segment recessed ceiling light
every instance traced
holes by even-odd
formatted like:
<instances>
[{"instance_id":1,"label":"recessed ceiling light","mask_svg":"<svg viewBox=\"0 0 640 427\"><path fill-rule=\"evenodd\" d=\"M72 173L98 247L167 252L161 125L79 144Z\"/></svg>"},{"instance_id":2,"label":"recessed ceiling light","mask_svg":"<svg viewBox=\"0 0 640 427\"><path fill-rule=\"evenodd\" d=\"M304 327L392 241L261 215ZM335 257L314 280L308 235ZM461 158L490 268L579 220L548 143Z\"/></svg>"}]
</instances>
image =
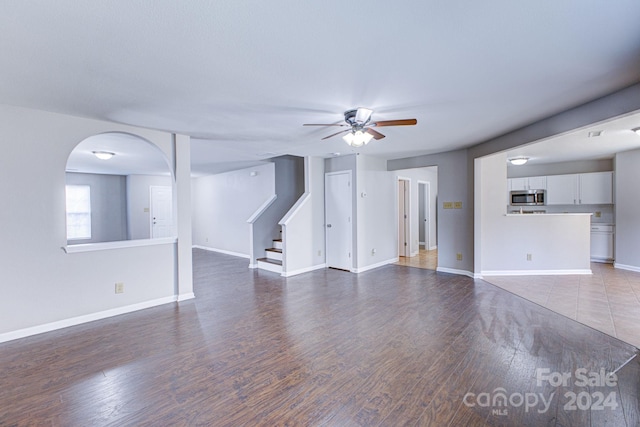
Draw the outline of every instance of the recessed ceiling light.
<instances>
[{"instance_id":1,"label":"recessed ceiling light","mask_svg":"<svg viewBox=\"0 0 640 427\"><path fill-rule=\"evenodd\" d=\"M597 131L592 131L588 132L588 137L598 137L602 135L603 131L599 131L601 130Z\"/></svg>"},{"instance_id":2,"label":"recessed ceiling light","mask_svg":"<svg viewBox=\"0 0 640 427\"><path fill-rule=\"evenodd\" d=\"M99 159L104 160L108 160L112 158L115 154L116 153L104 151L92 151L93 154Z\"/></svg>"}]
</instances>

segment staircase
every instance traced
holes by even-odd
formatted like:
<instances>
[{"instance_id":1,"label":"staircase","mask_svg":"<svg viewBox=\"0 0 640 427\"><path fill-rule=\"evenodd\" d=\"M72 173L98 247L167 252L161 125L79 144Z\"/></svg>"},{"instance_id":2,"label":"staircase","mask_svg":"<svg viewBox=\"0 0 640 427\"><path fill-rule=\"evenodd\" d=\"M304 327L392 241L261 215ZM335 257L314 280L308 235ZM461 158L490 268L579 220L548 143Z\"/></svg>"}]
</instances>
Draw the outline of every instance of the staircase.
<instances>
[{"instance_id":1,"label":"staircase","mask_svg":"<svg viewBox=\"0 0 640 427\"><path fill-rule=\"evenodd\" d=\"M282 250L283 248L282 239L273 239L273 247L265 249L266 257L257 259L257 266L258 268L278 273L282 273Z\"/></svg>"}]
</instances>

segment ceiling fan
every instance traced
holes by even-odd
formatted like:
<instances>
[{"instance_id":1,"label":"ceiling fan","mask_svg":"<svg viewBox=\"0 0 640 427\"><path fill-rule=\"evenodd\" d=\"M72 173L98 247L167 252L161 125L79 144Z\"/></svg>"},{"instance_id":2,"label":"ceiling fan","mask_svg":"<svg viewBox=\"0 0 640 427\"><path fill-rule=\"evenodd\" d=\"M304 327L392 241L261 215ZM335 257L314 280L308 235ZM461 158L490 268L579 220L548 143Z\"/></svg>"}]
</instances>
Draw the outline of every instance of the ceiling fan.
<instances>
[{"instance_id":1,"label":"ceiling fan","mask_svg":"<svg viewBox=\"0 0 640 427\"><path fill-rule=\"evenodd\" d=\"M349 129L343 130L322 138L322 141L338 135L344 133L343 139L350 145L354 147L360 147L367 144L372 139L380 140L386 136L373 129L373 127L396 126L413 125L417 125L417 119L412 119L390 120L385 121L371 122L371 116L373 112L371 109L363 108L348 110L344 114L346 124L305 124L302 126L330 126L349 127Z\"/></svg>"}]
</instances>

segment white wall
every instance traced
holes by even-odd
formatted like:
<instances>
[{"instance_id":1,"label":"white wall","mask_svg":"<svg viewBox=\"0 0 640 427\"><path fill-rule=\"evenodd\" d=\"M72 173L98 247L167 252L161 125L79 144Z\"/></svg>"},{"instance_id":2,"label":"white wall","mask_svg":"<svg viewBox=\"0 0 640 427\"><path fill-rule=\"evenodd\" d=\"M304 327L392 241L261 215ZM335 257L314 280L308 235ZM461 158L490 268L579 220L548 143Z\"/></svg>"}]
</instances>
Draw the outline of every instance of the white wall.
<instances>
[{"instance_id":1,"label":"white wall","mask_svg":"<svg viewBox=\"0 0 640 427\"><path fill-rule=\"evenodd\" d=\"M192 179L192 206L193 244L198 246L227 252L248 257L250 252L249 245L250 241L249 226L246 221L259 207L275 193L275 168L273 162L255 167ZM251 172L256 172L255 176L251 176Z\"/></svg>"},{"instance_id":2,"label":"white wall","mask_svg":"<svg viewBox=\"0 0 640 427\"><path fill-rule=\"evenodd\" d=\"M639 187L640 179L640 149L617 154L615 158L615 172L614 176L615 182L615 266L633 270L640 271L640 191Z\"/></svg>"},{"instance_id":3,"label":"white wall","mask_svg":"<svg viewBox=\"0 0 640 427\"><path fill-rule=\"evenodd\" d=\"M410 193L410 251L412 255L417 254L419 250L419 234L420 226L419 215L420 207L418 202L419 198L419 181L429 182L431 191L429 204L431 212L431 220L430 224L428 248L432 248L436 246L437 210L437 194L438 190L437 167L432 167L428 168L419 168L398 170L394 171L394 176L409 178L411 182ZM394 199L392 202L397 203Z\"/></svg>"},{"instance_id":4,"label":"white wall","mask_svg":"<svg viewBox=\"0 0 640 427\"><path fill-rule=\"evenodd\" d=\"M118 131L139 135L157 145L169 159L173 160L173 140L171 134L117 124L9 106L0 106L0 139L3 150L0 172L0 191L8 202L0 212L3 229L0 245L0 270L3 276L0 303L0 341L27 334L35 328L72 318L143 304L149 304L175 296L177 262L174 244L168 244L67 254L62 248L66 245L65 204L65 170L67 159L76 144L90 136L103 132ZM115 282L123 282L126 288L124 294L114 294Z\"/></svg>"},{"instance_id":5,"label":"white wall","mask_svg":"<svg viewBox=\"0 0 640 427\"><path fill-rule=\"evenodd\" d=\"M357 238L356 242L357 250L355 271L363 271L372 267L396 261L398 258L397 243L396 197L397 185L392 174L386 170L386 160L363 155L357 156L356 187L355 194L356 198Z\"/></svg>"},{"instance_id":6,"label":"white wall","mask_svg":"<svg viewBox=\"0 0 640 427\"><path fill-rule=\"evenodd\" d=\"M590 215L522 215L506 216L507 196L507 177L506 154L501 153L476 160L476 194L480 195L479 202L475 204L480 216L476 223L480 228L480 242L482 274L515 274L520 273L539 274L586 273L590 272ZM527 253L532 255L531 261L527 261Z\"/></svg>"},{"instance_id":7,"label":"white wall","mask_svg":"<svg viewBox=\"0 0 640 427\"><path fill-rule=\"evenodd\" d=\"M168 176L136 175L128 175L126 179L127 193L127 205L128 239L150 239L150 186L165 186L172 187L172 178Z\"/></svg>"},{"instance_id":8,"label":"white wall","mask_svg":"<svg viewBox=\"0 0 640 427\"><path fill-rule=\"evenodd\" d=\"M324 159L316 157L307 157L305 161L305 193L287 215L283 222L284 260L283 258L284 275L287 276L320 268L325 267L324 186Z\"/></svg>"}]
</instances>

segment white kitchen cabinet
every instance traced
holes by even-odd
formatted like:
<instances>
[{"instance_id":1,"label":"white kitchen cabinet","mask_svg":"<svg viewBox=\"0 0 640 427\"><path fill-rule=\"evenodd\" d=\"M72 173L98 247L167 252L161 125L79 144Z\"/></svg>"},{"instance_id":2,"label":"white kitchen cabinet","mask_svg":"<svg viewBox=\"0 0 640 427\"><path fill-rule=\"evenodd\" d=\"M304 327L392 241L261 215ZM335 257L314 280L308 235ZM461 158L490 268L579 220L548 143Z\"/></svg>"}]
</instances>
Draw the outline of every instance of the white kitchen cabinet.
<instances>
[{"instance_id":1,"label":"white kitchen cabinet","mask_svg":"<svg viewBox=\"0 0 640 427\"><path fill-rule=\"evenodd\" d=\"M566 175L558 175L548 176L546 181L547 185L546 202L547 205L571 205L576 204L578 200L577 193L577 175L573 174L568 174Z\"/></svg>"},{"instance_id":2,"label":"white kitchen cabinet","mask_svg":"<svg viewBox=\"0 0 640 427\"><path fill-rule=\"evenodd\" d=\"M599 172L597 173L591 173L579 174L579 184L580 194L578 200L580 204L613 204L613 172Z\"/></svg>"},{"instance_id":3,"label":"white kitchen cabinet","mask_svg":"<svg viewBox=\"0 0 640 427\"><path fill-rule=\"evenodd\" d=\"M542 190L546 189L546 176L539 176L537 177L530 177L514 178L508 179L509 183L509 187L510 191L536 190Z\"/></svg>"},{"instance_id":4,"label":"white kitchen cabinet","mask_svg":"<svg viewBox=\"0 0 640 427\"><path fill-rule=\"evenodd\" d=\"M592 261L607 262L613 261L614 257L613 250L614 252L614 233L612 225L591 225L591 242L590 246L591 250L590 255Z\"/></svg>"},{"instance_id":5,"label":"white kitchen cabinet","mask_svg":"<svg viewBox=\"0 0 640 427\"><path fill-rule=\"evenodd\" d=\"M613 204L613 172L597 172L591 173L546 176L547 191L546 198L546 204L551 205L598 204Z\"/></svg>"}]
</instances>

